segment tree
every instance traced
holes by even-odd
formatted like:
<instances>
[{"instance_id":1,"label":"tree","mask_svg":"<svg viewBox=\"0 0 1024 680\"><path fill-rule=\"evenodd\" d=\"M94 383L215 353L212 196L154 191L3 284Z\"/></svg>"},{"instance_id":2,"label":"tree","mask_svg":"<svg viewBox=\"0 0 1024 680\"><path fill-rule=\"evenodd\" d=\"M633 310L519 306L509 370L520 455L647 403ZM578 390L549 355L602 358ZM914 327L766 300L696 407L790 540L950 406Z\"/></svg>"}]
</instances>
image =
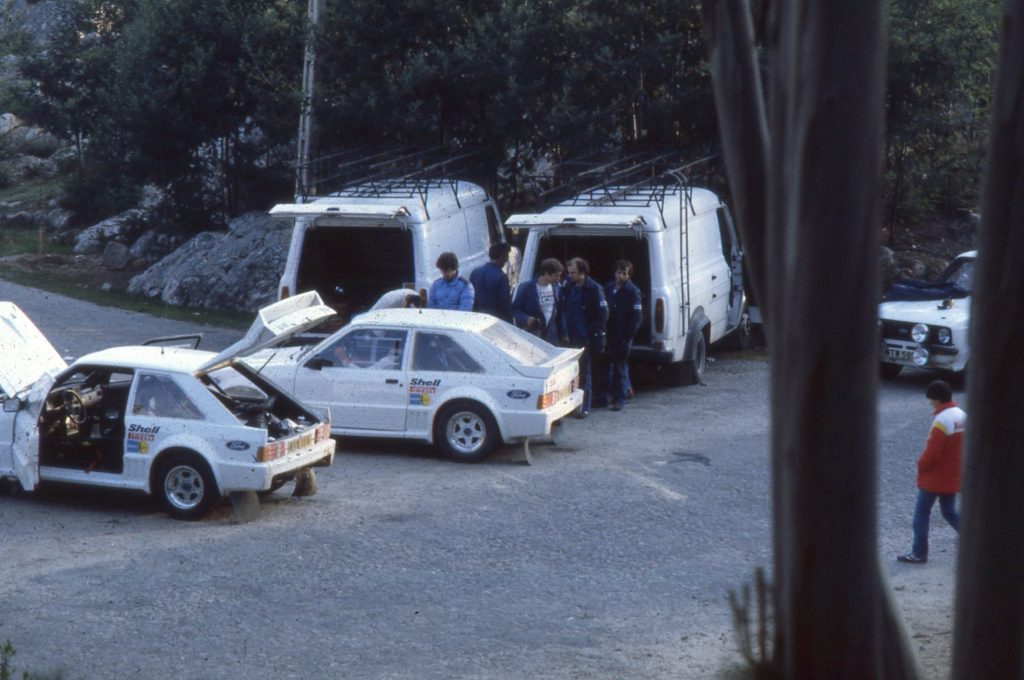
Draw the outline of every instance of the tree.
<instances>
[{"instance_id":1,"label":"tree","mask_svg":"<svg viewBox=\"0 0 1024 680\"><path fill-rule=\"evenodd\" d=\"M759 128L761 100L748 11L743 0L707 1L704 6L725 153L743 231L753 252L755 283L762 298L772 357L772 424L776 645L782 678L909 678L915 675L913 659L879 571L874 536L875 303L877 299L873 188L880 145L881 22L878 3L833 3L826 7L790 1L778 5L771 29L771 102L768 126ZM1024 310L1024 287L1018 274L1024 262L1024 2L1003 2L1003 41L992 122L971 342L987 350L972 361L968 401L971 420L965 470L963 525L958 562L954 656L955 679L1024 677L1024 514L1018 495L1024 481L1024 423L1018 413L1024 394L1024 331L1014 321ZM760 192L755 172L764 158L766 192Z\"/></svg>"},{"instance_id":2,"label":"tree","mask_svg":"<svg viewBox=\"0 0 1024 680\"><path fill-rule=\"evenodd\" d=\"M990 96L990 80L996 55L997 3L965 3L954 0L902 0L891 3L886 109L885 219L893 239L901 223L913 223L959 208L978 206L984 157L985 132Z\"/></svg>"},{"instance_id":3,"label":"tree","mask_svg":"<svg viewBox=\"0 0 1024 680\"><path fill-rule=\"evenodd\" d=\"M762 306L771 360L771 439L776 648L782 678L914 678L913 657L901 633L879 566L876 543L876 435L878 254L878 182L881 167L884 52L882 3L862 0L827 3L782 2L774 8L770 29L770 102L762 128L759 110L764 102L757 77L749 12L743 0L707 1L704 6L726 161L748 254L752 253L757 296ZM747 193L762 168L765 188ZM754 131L740 129L746 120L753 120ZM740 86L728 85L729 78L740 78Z\"/></svg>"},{"instance_id":4,"label":"tree","mask_svg":"<svg viewBox=\"0 0 1024 680\"><path fill-rule=\"evenodd\" d=\"M1002 38L991 117L981 230L972 311L971 345L986 349L972 360L968 396L969 425L963 497L963 521L958 555L953 660L954 679L1024 677L1024 511L1019 500L1024 483L1024 423L1019 410L1024 396L1024 330L1018 320L1024 315L1024 284L1019 273L1024 269L1024 10L1024 1L1002 2Z\"/></svg>"}]
</instances>

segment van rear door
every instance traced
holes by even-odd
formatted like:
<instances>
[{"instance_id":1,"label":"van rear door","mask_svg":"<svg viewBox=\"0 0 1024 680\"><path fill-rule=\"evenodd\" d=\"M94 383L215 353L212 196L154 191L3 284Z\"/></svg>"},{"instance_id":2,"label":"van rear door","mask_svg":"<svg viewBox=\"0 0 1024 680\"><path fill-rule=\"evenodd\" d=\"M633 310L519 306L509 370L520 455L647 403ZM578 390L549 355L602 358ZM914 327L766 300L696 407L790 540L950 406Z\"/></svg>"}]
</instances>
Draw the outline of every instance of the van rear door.
<instances>
[{"instance_id":1,"label":"van rear door","mask_svg":"<svg viewBox=\"0 0 1024 680\"><path fill-rule=\"evenodd\" d=\"M344 324L351 316L367 310L386 291L404 287L416 287L417 230L412 227L421 223L403 207L347 203L343 205L327 203L328 199L308 204L287 204L275 206L269 213L276 217L290 217L298 219L282 283L290 294L314 289L338 314L337 325Z\"/></svg>"}]
</instances>

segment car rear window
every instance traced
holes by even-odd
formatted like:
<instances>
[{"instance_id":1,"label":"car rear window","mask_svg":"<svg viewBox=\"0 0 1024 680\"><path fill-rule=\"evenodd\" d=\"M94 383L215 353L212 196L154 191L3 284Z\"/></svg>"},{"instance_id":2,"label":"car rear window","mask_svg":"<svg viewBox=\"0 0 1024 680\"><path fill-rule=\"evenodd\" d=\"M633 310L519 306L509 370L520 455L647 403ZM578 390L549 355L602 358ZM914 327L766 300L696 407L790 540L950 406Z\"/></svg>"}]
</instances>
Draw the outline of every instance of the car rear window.
<instances>
[{"instance_id":1,"label":"car rear window","mask_svg":"<svg viewBox=\"0 0 1024 680\"><path fill-rule=\"evenodd\" d=\"M527 365L539 365L545 363L560 354L562 350L524 331L504 322L496 322L483 329L480 336L491 344L498 350L509 357L512 362Z\"/></svg>"}]
</instances>

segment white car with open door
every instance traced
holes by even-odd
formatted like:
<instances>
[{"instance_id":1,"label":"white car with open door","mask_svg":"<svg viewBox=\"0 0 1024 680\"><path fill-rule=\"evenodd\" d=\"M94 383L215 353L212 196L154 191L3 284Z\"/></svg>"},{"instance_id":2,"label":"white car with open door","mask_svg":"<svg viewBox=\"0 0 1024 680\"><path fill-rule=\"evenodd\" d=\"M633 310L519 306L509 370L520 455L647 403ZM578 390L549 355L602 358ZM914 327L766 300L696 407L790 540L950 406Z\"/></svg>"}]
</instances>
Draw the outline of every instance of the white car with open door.
<instances>
[{"instance_id":1,"label":"white car with open door","mask_svg":"<svg viewBox=\"0 0 1024 680\"><path fill-rule=\"evenodd\" d=\"M219 354L184 347L152 346L116 347L89 354L68 366L27 316L12 302L0 302L0 384L4 406L0 416L0 477L17 478L26 491L45 481L141 491L157 497L172 516L186 520L201 517L220 496L237 492L274 490L288 480L311 475L311 467L331 464L336 443L330 437L329 414L306 407L238 360L242 356L313 326L333 313L313 292L265 307L244 338Z\"/></svg>"},{"instance_id":2,"label":"white car with open door","mask_svg":"<svg viewBox=\"0 0 1024 680\"><path fill-rule=\"evenodd\" d=\"M331 408L333 434L349 436L418 439L436 444L453 460L475 463L489 454L499 442L525 442L527 455L529 438L550 435L552 424L580 407L583 392L578 388L578 358L582 350L555 347L503 321L486 314L432 309L383 309L356 316L348 325L314 346L288 347L248 358L247 363L311 405Z\"/></svg>"}]
</instances>

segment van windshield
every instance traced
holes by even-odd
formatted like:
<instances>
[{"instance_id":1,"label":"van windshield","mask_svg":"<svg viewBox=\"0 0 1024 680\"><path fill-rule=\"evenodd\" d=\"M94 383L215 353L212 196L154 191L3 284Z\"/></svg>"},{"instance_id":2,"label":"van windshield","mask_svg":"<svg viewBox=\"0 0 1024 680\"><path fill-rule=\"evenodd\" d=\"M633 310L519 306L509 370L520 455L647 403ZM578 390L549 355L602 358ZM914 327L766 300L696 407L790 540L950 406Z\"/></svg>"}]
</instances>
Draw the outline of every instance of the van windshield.
<instances>
[{"instance_id":1,"label":"van windshield","mask_svg":"<svg viewBox=\"0 0 1024 680\"><path fill-rule=\"evenodd\" d=\"M558 356L563 350L548 343L510 324L499 322L495 322L481 331L480 336L509 358L510 362L525 365L540 365Z\"/></svg>"},{"instance_id":2,"label":"van windshield","mask_svg":"<svg viewBox=\"0 0 1024 680\"><path fill-rule=\"evenodd\" d=\"M325 302L337 311L343 323L353 315L368 310L383 293L415 282L412 233L397 227L316 226L306 231L303 242L297 277L297 291L316 290Z\"/></svg>"}]
</instances>

